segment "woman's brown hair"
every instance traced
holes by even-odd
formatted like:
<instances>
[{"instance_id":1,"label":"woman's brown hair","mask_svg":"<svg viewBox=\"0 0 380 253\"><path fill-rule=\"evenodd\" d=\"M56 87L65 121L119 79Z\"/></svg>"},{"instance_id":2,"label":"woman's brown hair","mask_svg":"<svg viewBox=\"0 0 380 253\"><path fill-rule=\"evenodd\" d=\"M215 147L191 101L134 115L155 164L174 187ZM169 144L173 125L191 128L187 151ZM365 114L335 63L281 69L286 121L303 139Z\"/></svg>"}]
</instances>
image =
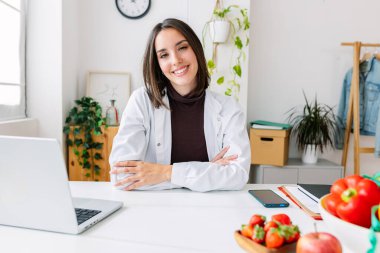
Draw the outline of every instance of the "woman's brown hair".
<instances>
[{"instance_id":1,"label":"woman's brown hair","mask_svg":"<svg viewBox=\"0 0 380 253\"><path fill-rule=\"evenodd\" d=\"M162 72L158 62L157 55L155 49L155 40L157 36L162 30L172 28L177 30L185 37L196 56L198 64L198 71L196 77L197 85L193 93L196 97L205 91L204 90L208 88L210 79L207 68L206 61L202 45L199 39L191 27L182 21L177 19L169 18L171 19L166 19L161 23L157 24L153 29L149 37L145 52L143 64L143 76L145 85L147 89L148 95L154 107L158 108L161 106L167 107L161 98L166 94L164 90L167 85L171 85L169 81Z\"/></svg>"}]
</instances>

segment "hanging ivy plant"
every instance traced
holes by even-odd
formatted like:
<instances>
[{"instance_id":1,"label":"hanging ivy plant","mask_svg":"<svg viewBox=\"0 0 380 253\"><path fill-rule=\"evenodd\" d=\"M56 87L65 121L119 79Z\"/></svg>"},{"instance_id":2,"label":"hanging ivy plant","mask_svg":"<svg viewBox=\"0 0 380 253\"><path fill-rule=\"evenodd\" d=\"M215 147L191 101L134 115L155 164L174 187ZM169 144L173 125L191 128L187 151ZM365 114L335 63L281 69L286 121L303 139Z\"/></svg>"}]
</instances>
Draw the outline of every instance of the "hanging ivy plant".
<instances>
[{"instance_id":1,"label":"hanging ivy plant","mask_svg":"<svg viewBox=\"0 0 380 253\"><path fill-rule=\"evenodd\" d=\"M240 91L240 84L238 79L242 77L242 69L241 64L246 58L245 49L249 44L249 32L250 24L248 14L246 8L242 8L238 5L231 5L224 8L220 0L218 0L214 8L212 17L205 25L203 29L202 38L204 48L207 45L205 39L211 23L218 20L223 20L229 22L231 27L229 39L226 43L233 43L234 53L233 51L234 59L230 67L232 78L230 79L225 78L225 75L221 75L217 76L216 84L221 85L226 85L225 95L231 96L234 92L236 99ZM213 47L212 58L207 60L207 65L210 75L218 74L216 70L217 66L217 47L220 43L213 42Z\"/></svg>"},{"instance_id":2,"label":"hanging ivy plant","mask_svg":"<svg viewBox=\"0 0 380 253\"><path fill-rule=\"evenodd\" d=\"M100 175L101 168L95 164L95 160L101 160L103 158L100 152L103 147L103 143L94 141L92 136L102 134L101 126L105 123L105 118L102 117L102 109L98 102L94 101L91 97L83 97L79 100L75 100L75 105L70 111L65 121L65 125L63 131L66 135L66 142L68 146L72 147L79 164L82 168L89 171L84 175L89 178L91 175L90 171L93 170L96 175ZM71 135L74 138L70 138Z\"/></svg>"}]
</instances>

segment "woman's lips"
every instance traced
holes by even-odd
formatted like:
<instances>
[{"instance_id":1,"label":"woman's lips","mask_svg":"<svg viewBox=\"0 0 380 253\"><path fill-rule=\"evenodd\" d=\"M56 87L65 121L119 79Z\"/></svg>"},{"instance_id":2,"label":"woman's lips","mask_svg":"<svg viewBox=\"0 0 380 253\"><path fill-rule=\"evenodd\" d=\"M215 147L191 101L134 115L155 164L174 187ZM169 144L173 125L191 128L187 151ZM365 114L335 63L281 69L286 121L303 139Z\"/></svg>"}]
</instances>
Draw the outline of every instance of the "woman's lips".
<instances>
[{"instance_id":1,"label":"woman's lips","mask_svg":"<svg viewBox=\"0 0 380 253\"><path fill-rule=\"evenodd\" d=\"M173 71L172 73L177 76L181 76L187 73L188 69L189 69L189 65L185 66L184 66Z\"/></svg>"}]
</instances>

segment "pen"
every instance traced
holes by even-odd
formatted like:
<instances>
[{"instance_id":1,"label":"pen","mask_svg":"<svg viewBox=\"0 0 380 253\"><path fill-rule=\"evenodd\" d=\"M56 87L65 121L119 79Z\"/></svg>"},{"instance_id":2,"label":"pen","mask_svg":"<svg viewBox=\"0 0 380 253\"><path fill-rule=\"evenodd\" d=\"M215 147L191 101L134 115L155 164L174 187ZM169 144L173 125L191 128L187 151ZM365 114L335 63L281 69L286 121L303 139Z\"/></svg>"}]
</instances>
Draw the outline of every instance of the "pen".
<instances>
[{"instance_id":1,"label":"pen","mask_svg":"<svg viewBox=\"0 0 380 253\"><path fill-rule=\"evenodd\" d=\"M317 201L313 198L307 193L301 189L300 188L296 188L303 193L308 197L314 201L314 202L318 203L318 201Z\"/></svg>"}]
</instances>

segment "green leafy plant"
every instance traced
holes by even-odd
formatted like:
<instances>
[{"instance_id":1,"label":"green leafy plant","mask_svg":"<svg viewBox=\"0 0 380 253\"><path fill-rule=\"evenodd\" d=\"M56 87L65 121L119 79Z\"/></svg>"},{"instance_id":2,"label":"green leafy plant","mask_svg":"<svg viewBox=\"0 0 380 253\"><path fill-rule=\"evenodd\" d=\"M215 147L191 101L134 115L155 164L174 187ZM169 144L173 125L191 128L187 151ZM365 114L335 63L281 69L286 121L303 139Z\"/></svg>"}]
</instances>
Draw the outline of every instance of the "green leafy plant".
<instances>
[{"instance_id":1,"label":"green leafy plant","mask_svg":"<svg viewBox=\"0 0 380 253\"><path fill-rule=\"evenodd\" d=\"M95 164L95 160L99 160L104 159L99 151L103 148L103 143L93 141L93 135L98 135L102 134L101 126L104 124L105 120L102 116L102 109L98 102L94 101L91 97L83 97L79 100L75 100L76 105L69 111L69 115L66 117L65 124L63 131L66 135L66 142L68 146L73 147L73 151L77 158L79 165L84 169L89 170L84 176L91 177L90 170L93 170L96 175L99 175L101 168ZM73 135L73 139L69 137Z\"/></svg>"},{"instance_id":2,"label":"green leafy plant","mask_svg":"<svg viewBox=\"0 0 380 253\"><path fill-rule=\"evenodd\" d=\"M241 63L247 58L244 50L249 44L249 33L250 23L246 8L242 8L238 5L230 5L223 9L221 2L218 0L213 10L213 14L211 18L204 26L202 34L202 42L205 49L206 45L206 39L210 24L211 23L217 20L223 20L230 23L230 35L228 41L225 43L233 43L234 52L232 53L235 58L231 62L230 67L232 78L227 79L224 75L217 73L217 47L221 43L213 42L212 58L207 60L207 65L210 75L219 74L215 82L219 85L226 85L225 95L231 96L234 92L236 98L240 91L240 84L238 80L242 77L242 70Z\"/></svg>"},{"instance_id":3,"label":"green leafy plant","mask_svg":"<svg viewBox=\"0 0 380 253\"><path fill-rule=\"evenodd\" d=\"M333 111L333 108L325 104L318 103L316 96L314 101L309 102L304 92L305 104L301 112L298 111L297 107L292 108L288 113L290 113L288 119L289 123L293 126L291 134L296 137L296 141L298 150L303 151L307 145L316 145L315 150L320 150L321 154L325 148L330 145L334 148L333 142L335 137L338 133L337 123L338 121Z\"/></svg>"}]
</instances>

